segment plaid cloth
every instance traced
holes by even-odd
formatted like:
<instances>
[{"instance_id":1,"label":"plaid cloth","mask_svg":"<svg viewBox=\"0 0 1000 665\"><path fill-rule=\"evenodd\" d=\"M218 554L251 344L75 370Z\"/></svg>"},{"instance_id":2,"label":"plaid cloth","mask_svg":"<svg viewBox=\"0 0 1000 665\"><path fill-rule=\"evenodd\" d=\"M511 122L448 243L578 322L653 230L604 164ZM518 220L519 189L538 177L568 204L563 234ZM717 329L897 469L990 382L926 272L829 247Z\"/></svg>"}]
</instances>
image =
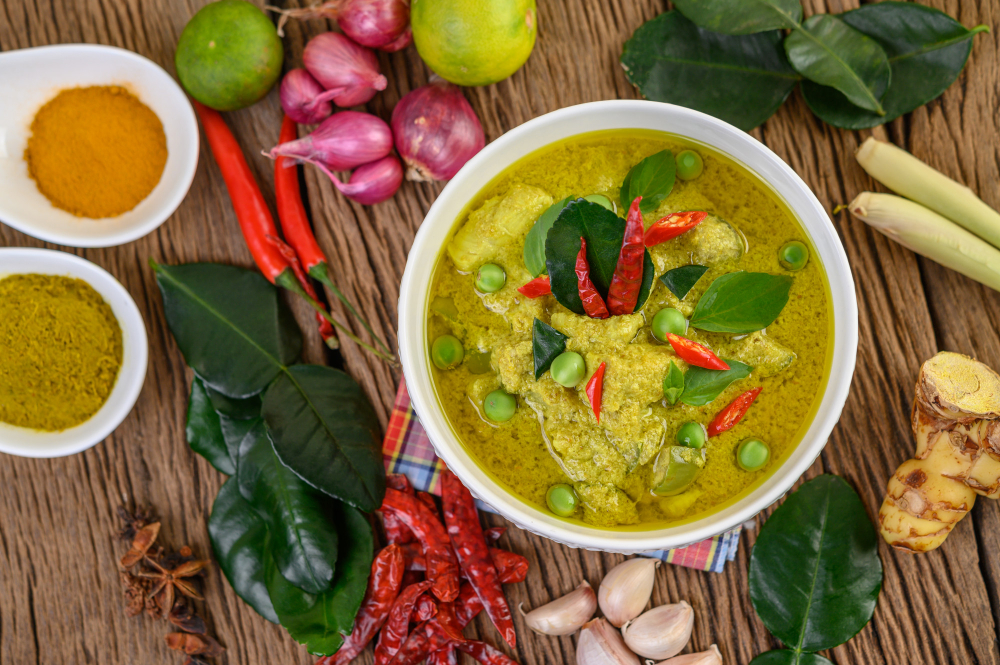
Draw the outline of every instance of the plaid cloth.
<instances>
[{"instance_id":1,"label":"plaid cloth","mask_svg":"<svg viewBox=\"0 0 1000 665\"><path fill-rule=\"evenodd\" d=\"M425 431L412 408L405 381L401 381L383 445L384 462L387 472L405 474L416 489L428 491L439 496L441 492L439 479L442 466ZM683 548L644 553L668 563L714 572L722 572L726 562L735 559L740 535L740 526L720 535ZM477 502L481 509L496 512L481 502Z\"/></svg>"}]
</instances>

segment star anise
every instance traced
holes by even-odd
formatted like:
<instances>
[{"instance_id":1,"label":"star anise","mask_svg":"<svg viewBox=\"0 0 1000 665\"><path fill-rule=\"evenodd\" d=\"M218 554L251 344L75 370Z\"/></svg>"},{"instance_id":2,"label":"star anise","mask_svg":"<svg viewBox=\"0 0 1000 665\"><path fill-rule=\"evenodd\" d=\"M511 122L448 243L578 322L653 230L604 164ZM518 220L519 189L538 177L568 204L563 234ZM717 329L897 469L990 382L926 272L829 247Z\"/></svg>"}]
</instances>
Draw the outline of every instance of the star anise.
<instances>
[{"instance_id":1,"label":"star anise","mask_svg":"<svg viewBox=\"0 0 1000 665\"><path fill-rule=\"evenodd\" d=\"M148 507L138 509L134 513L129 511L120 505L117 510L119 517L123 520L124 524L117 536L122 540L129 541L133 539L138 531L147 525L155 521L153 511Z\"/></svg>"},{"instance_id":2,"label":"star anise","mask_svg":"<svg viewBox=\"0 0 1000 665\"><path fill-rule=\"evenodd\" d=\"M152 558L146 557L145 562L154 570L150 572L144 571L138 572L138 577L150 580L151 588L147 596L155 600L160 616L167 616L174 606L177 591L184 596L197 600L204 599L186 579L200 574L209 561L195 560L184 561L172 568L166 568Z\"/></svg>"}]
</instances>

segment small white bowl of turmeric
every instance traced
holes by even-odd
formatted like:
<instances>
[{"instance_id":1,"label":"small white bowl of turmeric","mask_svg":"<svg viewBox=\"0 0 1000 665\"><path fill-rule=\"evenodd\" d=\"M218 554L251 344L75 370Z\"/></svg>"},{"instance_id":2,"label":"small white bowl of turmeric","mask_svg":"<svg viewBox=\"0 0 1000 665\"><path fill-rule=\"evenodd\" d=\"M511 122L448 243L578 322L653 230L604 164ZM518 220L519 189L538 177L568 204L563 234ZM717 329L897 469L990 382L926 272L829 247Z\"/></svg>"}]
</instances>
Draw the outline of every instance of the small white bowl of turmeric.
<instances>
[{"instance_id":1,"label":"small white bowl of turmeric","mask_svg":"<svg viewBox=\"0 0 1000 665\"><path fill-rule=\"evenodd\" d=\"M54 250L21 248L0 248L0 452L28 457L47 458L74 454L89 448L106 438L128 416L141 390L147 369L148 343L143 319L133 299L119 282L102 268L78 256Z\"/></svg>"},{"instance_id":2,"label":"small white bowl of turmeric","mask_svg":"<svg viewBox=\"0 0 1000 665\"><path fill-rule=\"evenodd\" d=\"M141 238L158 227L176 210L190 187L197 165L199 147L198 128L192 107L178 84L156 63L127 50L97 45L71 44L0 52L0 222L42 240L75 247L105 247L123 244Z\"/></svg>"}]
</instances>

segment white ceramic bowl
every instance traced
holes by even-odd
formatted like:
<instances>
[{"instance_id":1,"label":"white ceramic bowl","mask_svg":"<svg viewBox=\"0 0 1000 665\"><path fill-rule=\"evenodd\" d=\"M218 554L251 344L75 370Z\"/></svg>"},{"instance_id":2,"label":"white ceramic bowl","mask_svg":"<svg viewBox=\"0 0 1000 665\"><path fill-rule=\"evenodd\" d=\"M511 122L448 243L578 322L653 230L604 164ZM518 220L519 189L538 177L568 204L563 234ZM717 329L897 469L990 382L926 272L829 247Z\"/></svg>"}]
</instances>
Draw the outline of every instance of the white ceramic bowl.
<instances>
[{"instance_id":1,"label":"white ceramic bowl","mask_svg":"<svg viewBox=\"0 0 1000 665\"><path fill-rule=\"evenodd\" d=\"M123 361L112 393L100 410L84 423L59 432L46 432L13 426L0 421L0 452L27 457L47 458L71 455L87 449L106 438L127 416L136 402L144 381L147 367L148 343L143 319L134 301L122 285L106 271L92 263L75 255L53 250L20 248L0 248L0 280L12 274L33 273L67 276L81 279L93 287L110 306L121 328L123 337Z\"/></svg>"},{"instance_id":2,"label":"white ceramic bowl","mask_svg":"<svg viewBox=\"0 0 1000 665\"><path fill-rule=\"evenodd\" d=\"M853 280L845 253L827 214L805 183L773 152L746 133L716 118L682 107L648 101L606 101L578 105L541 116L511 130L482 150L448 183L427 214L415 238L402 280L399 308L399 341L402 364L412 403L437 452L470 490L516 525L566 545L599 550L631 553L683 546L717 535L746 521L785 494L821 452L842 411L854 371L857 346L857 307ZM767 480L735 504L701 519L675 527L641 531L609 531L563 521L512 496L477 465L455 436L435 397L425 335L425 321L434 262L463 208L485 185L515 161L552 142L583 133L610 129L648 129L672 133L711 146L754 172L780 195L801 221L823 263L831 287L834 323L832 370L818 412L797 448Z\"/></svg>"},{"instance_id":3,"label":"white ceramic bowl","mask_svg":"<svg viewBox=\"0 0 1000 665\"><path fill-rule=\"evenodd\" d=\"M153 231L174 212L188 191L196 171L199 149L198 127L193 109L181 88L163 69L151 61L130 51L101 45L72 44L31 48L0 53L0 220L26 234L57 244L78 247L108 247L133 241ZM77 217L52 205L40 192L29 176L23 156L33 118L40 107L65 88L113 84L127 88L155 112L163 124L167 142L168 158L160 181L151 193L132 210L116 217L98 220Z\"/></svg>"}]
</instances>

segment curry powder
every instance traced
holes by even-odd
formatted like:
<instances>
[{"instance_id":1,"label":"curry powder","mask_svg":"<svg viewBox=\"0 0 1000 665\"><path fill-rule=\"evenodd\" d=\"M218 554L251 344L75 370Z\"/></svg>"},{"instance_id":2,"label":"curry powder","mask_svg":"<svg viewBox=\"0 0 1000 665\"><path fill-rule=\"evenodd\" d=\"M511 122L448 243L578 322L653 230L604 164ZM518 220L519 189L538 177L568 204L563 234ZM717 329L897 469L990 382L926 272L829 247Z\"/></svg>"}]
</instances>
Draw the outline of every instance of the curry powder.
<instances>
[{"instance_id":1,"label":"curry powder","mask_svg":"<svg viewBox=\"0 0 1000 665\"><path fill-rule=\"evenodd\" d=\"M62 430L85 422L102 407L114 387L124 357L121 328L110 307L93 287L81 280L63 276L35 274L19 274L0 279L0 421L18 426L48 431Z\"/></svg>"},{"instance_id":2,"label":"curry powder","mask_svg":"<svg viewBox=\"0 0 1000 665\"><path fill-rule=\"evenodd\" d=\"M131 210L151 193L161 178L167 159L166 139L162 123L156 114L126 89L118 86L94 86L63 90L41 108L34 117L24 155L30 176L53 205L77 216L97 219L116 216Z\"/></svg>"}]
</instances>

